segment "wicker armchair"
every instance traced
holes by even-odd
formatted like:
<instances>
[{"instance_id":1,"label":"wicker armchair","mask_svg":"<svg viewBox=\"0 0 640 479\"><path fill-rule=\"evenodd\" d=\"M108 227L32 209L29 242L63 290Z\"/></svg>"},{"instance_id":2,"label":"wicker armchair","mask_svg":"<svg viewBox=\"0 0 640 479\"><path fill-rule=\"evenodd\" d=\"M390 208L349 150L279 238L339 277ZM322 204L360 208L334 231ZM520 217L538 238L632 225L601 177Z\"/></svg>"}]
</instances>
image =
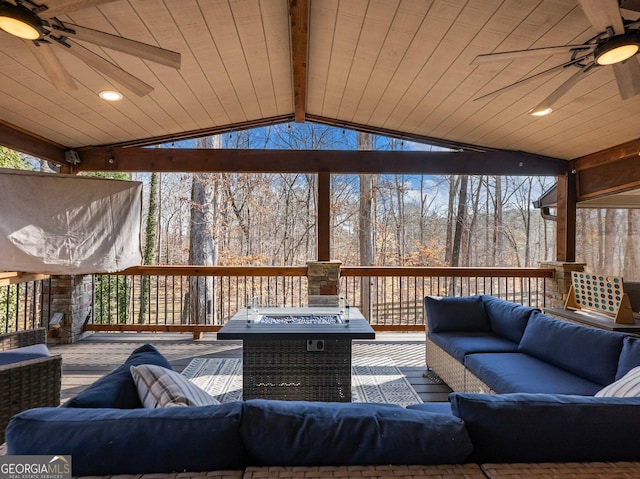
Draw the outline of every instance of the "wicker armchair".
<instances>
[{"instance_id":1,"label":"wicker armchair","mask_svg":"<svg viewBox=\"0 0 640 479\"><path fill-rule=\"evenodd\" d=\"M0 444L4 443L4 432L12 416L20 412L31 408L49 406L58 406L60 402L62 357L58 354L46 357L38 358L0 366ZM44 327L36 329L5 334L0 334L0 352L40 343L46 343L46 331Z\"/></svg>"}]
</instances>

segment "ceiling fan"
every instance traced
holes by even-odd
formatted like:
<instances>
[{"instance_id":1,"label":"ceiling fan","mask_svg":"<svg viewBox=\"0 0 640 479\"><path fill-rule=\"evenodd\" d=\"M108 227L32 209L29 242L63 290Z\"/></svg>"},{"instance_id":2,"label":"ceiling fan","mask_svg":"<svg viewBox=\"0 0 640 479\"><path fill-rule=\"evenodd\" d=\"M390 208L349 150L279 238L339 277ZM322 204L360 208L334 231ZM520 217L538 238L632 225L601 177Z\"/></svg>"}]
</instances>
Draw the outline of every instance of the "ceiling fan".
<instances>
[{"instance_id":1,"label":"ceiling fan","mask_svg":"<svg viewBox=\"0 0 640 479\"><path fill-rule=\"evenodd\" d=\"M560 64L477 98L476 100L489 97L533 79L572 66L580 68L539 104L528 112L532 115L541 116L551 113L556 102L581 80L598 68L610 65L613 69L621 98L624 100L640 93L640 63L636 55L640 49L640 20L631 22L622 18L617 0L578 0L588 20L599 33L582 44L566 45L478 55L471 64L482 64L491 62L508 61L539 56L547 56L559 53L570 54L570 59Z\"/></svg>"},{"instance_id":2,"label":"ceiling fan","mask_svg":"<svg viewBox=\"0 0 640 479\"><path fill-rule=\"evenodd\" d=\"M153 91L153 87L82 45L78 41L90 43L135 56L177 69L181 68L181 54L175 52L115 35L62 21L57 16L83 8L100 5L114 0L48 0L47 4L38 4L31 0L15 0L11 3L5 0L0 0L0 28L6 32L23 39L29 43L33 53L56 88L67 91L79 89L72 76L62 63L55 52L63 49L78 58L98 72L103 74L139 96L144 96Z\"/></svg>"}]
</instances>

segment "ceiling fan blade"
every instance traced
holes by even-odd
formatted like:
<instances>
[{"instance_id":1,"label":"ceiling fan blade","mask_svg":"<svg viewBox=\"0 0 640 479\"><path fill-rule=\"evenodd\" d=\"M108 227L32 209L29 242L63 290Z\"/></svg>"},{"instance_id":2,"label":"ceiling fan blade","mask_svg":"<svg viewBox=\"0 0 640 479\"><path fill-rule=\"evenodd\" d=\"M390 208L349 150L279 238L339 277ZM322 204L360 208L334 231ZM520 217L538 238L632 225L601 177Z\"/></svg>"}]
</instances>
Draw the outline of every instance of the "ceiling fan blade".
<instances>
[{"instance_id":1,"label":"ceiling fan blade","mask_svg":"<svg viewBox=\"0 0 640 479\"><path fill-rule=\"evenodd\" d=\"M67 13L91 7L98 6L115 1L116 0L46 0L47 11L42 12L42 17L49 18Z\"/></svg>"},{"instance_id":2,"label":"ceiling fan blade","mask_svg":"<svg viewBox=\"0 0 640 479\"><path fill-rule=\"evenodd\" d=\"M535 112L540 112L552 109L553 105L582 79L586 77L594 68L594 63L590 63L574 74L563 83L538 105L528 112L531 114L535 114Z\"/></svg>"},{"instance_id":3,"label":"ceiling fan blade","mask_svg":"<svg viewBox=\"0 0 640 479\"><path fill-rule=\"evenodd\" d=\"M516 59L551 55L559 53L567 53L575 49L591 50L595 45L587 45L582 44L578 45L569 45L548 47L502 52L477 55L471 63L472 64L483 64L495 62L508 61Z\"/></svg>"},{"instance_id":4,"label":"ceiling fan blade","mask_svg":"<svg viewBox=\"0 0 640 479\"><path fill-rule=\"evenodd\" d=\"M509 89L522 84L539 77L548 74L584 60L585 56L583 56L555 66L548 69L525 78L498 89L476 98L473 100L475 101L487 98L503 92Z\"/></svg>"},{"instance_id":5,"label":"ceiling fan blade","mask_svg":"<svg viewBox=\"0 0 640 479\"><path fill-rule=\"evenodd\" d=\"M52 43L59 46L78 58L97 71L109 77L139 96L144 96L153 91L153 87L127 72L119 67L96 54L78 43L72 42L70 49L56 42Z\"/></svg>"},{"instance_id":6,"label":"ceiling fan blade","mask_svg":"<svg viewBox=\"0 0 640 479\"><path fill-rule=\"evenodd\" d=\"M181 54L177 52L172 51L119 36L69 23L63 22L64 27L69 29L75 31L74 38L128 54L168 66L176 69L180 69L181 63Z\"/></svg>"},{"instance_id":7,"label":"ceiling fan blade","mask_svg":"<svg viewBox=\"0 0 640 479\"><path fill-rule=\"evenodd\" d=\"M640 63L637 57L632 57L625 61L613 65L615 77L617 82L621 98L625 100L634 96L640 93Z\"/></svg>"},{"instance_id":8,"label":"ceiling fan blade","mask_svg":"<svg viewBox=\"0 0 640 479\"><path fill-rule=\"evenodd\" d=\"M48 45L37 46L32 42L28 40L29 47L40 64L48 77L56 88L63 91L74 91L78 90L78 86L61 62L53 49Z\"/></svg>"},{"instance_id":9,"label":"ceiling fan blade","mask_svg":"<svg viewBox=\"0 0 640 479\"><path fill-rule=\"evenodd\" d=\"M604 32L609 26L613 28L615 34L621 34L625 32L624 26L618 5L618 0L580 0L583 11L589 21L598 32Z\"/></svg>"}]
</instances>

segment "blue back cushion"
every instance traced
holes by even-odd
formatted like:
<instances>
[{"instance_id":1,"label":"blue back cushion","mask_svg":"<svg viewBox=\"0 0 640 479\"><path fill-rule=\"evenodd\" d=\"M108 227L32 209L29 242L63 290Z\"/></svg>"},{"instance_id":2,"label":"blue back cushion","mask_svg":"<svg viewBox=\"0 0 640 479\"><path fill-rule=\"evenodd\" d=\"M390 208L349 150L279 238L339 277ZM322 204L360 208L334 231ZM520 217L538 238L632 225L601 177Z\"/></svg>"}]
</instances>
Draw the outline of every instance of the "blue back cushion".
<instances>
[{"instance_id":1,"label":"blue back cushion","mask_svg":"<svg viewBox=\"0 0 640 479\"><path fill-rule=\"evenodd\" d=\"M625 375L632 369L640 365L640 338L630 336L624 337L622 350L620 354L615 380L622 378Z\"/></svg>"},{"instance_id":2,"label":"blue back cushion","mask_svg":"<svg viewBox=\"0 0 640 479\"><path fill-rule=\"evenodd\" d=\"M541 313L534 312L530 318L519 346L520 351L538 358L598 384L607 385L614 381L622 348L624 334L586 327L552 318Z\"/></svg>"},{"instance_id":3,"label":"blue back cushion","mask_svg":"<svg viewBox=\"0 0 640 479\"><path fill-rule=\"evenodd\" d=\"M87 408L120 408L124 409L141 408L142 404L139 398L136 387L130 372L130 367L142 364L152 364L171 369L170 364L155 347L149 344L145 344L133 351L125 363L109 374L101 378L64 404L64 407Z\"/></svg>"},{"instance_id":4,"label":"blue back cushion","mask_svg":"<svg viewBox=\"0 0 640 479\"><path fill-rule=\"evenodd\" d=\"M231 469L242 469L246 466L245 451L239 432L242 409L241 401L216 406L122 410L97 408L86 409L44 408L31 409L14 416L6 431L8 454L32 455L72 455L72 476L111 476L121 474L137 474L209 471Z\"/></svg>"},{"instance_id":5,"label":"blue back cushion","mask_svg":"<svg viewBox=\"0 0 640 479\"><path fill-rule=\"evenodd\" d=\"M539 311L538 309L514 303L488 295L483 295L482 298L487 315L493 332L516 343L520 342L530 316L535 311Z\"/></svg>"},{"instance_id":6,"label":"blue back cushion","mask_svg":"<svg viewBox=\"0 0 640 479\"><path fill-rule=\"evenodd\" d=\"M241 433L252 465L263 466L324 466L402 464L406 465L459 463L464 461L471 452L472 447L462 421L454 416L406 409L396 405L381 404L305 402L301 401L245 400Z\"/></svg>"},{"instance_id":7,"label":"blue back cushion","mask_svg":"<svg viewBox=\"0 0 640 479\"><path fill-rule=\"evenodd\" d=\"M428 323L429 333L437 333L447 331L490 331L490 325L483 304L481 296L453 297L447 297L439 298L428 296L424 298L425 311Z\"/></svg>"},{"instance_id":8,"label":"blue back cushion","mask_svg":"<svg viewBox=\"0 0 640 479\"><path fill-rule=\"evenodd\" d=\"M640 398L598 398L583 396L520 393L497 395L452 393L450 397L453 413L464 420L475 449L469 461L481 463L503 462L507 463L593 461L635 461L639 460L638 445L640 441L640 415L638 411Z\"/></svg>"}]
</instances>

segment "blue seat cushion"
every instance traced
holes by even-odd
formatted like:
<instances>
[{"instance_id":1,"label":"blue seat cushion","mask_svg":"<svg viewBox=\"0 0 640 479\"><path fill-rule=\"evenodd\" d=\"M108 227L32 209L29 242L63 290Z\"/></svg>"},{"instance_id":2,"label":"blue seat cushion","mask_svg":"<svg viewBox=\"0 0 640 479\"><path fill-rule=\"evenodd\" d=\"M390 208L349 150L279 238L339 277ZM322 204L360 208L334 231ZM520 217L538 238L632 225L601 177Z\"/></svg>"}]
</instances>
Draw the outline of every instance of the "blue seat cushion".
<instances>
[{"instance_id":1,"label":"blue seat cushion","mask_svg":"<svg viewBox=\"0 0 640 479\"><path fill-rule=\"evenodd\" d=\"M622 347L625 334L621 333L586 327L553 318L535 311L530 318L519 346L520 351L538 358L567 371L604 386L614 381L618 367L618 362Z\"/></svg>"},{"instance_id":2,"label":"blue seat cushion","mask_svg":"<svg viewBox=\"0 0 640 479\"><path fill-rule=\"evenodd\" d=\"M620 354L615 380L621 379L625 375L632 369L640 365L640 338L636 337L628 336L624 338L622 350Z\"/></svg>"},{"instance_id":3,"label":"blue seat cushion","mask_svg":"<svg viewBox=\"0 0 640 479\"><path fill-rule=\"evenodd\" d=\"M45 344L36 344L32 345L8 350L0 352L0 365L12 364L18 362L50 356L50 352Z\"/></svg>"},{"instance_id":4,"label":"blue seat cushion","mask_svg":"<svg viewBox=\"0 0 640 479\"><path fill-rule=\"evenodd\" d=\"M487 315L491 326L491 330L498 335L516 343L520 342L529 318L534 311L540 311L535 308L521 305L488 295L483 295L482 298Z\"/></svg>"},{"instance_id":5,"label":"blue seat cushion","mask_svg":"<svg viewBox=\"0 0 640 479\"><path fill-rule=\"evenodd\" d=\"M450 397L453 413L464 420L474 446L474 452L468 461L482 463L574 462L595 461L640 461L640 416L638 412L640 398L600 398L566 395L534 394L513 394L497 395L453 393Z\"/></svg>"},{"instance_id":6,"label":"blue seat cushion","mask_svg":"<svg viewBox=\"0 0 640 479\"><path fill-rule=\"evenodd\" d=\"M406 408L408 409L439 414L444 414L453 415L450 402L427 402L429 403L424 403L407 405Z\"/></svg>"},{"instance_id":7,"label":"blue seat cushion","mask_svg":"<svg viewBox=\"0 0 640 479\"><path fill-rule=\"evenodd\" d=\"M6 431L8 454L31 455L72 455L72 476L95 476L127 474L140 474L243 469L246 465L244 447L239 433L242 409L242 402L234 402L215 406L146 409L66 408L40 408L28 410L13 417Z\"/></svg>"},{"instance_id":8,"label":"blue seat cushion","mask_svg":"<svg viewBox=\"0 0 640 479\"><path fill-rule=\"evenodd\" d=\"M425 311L428 323L428 328L429 332L436 333L447 331L490 331L490 325L483 304L481 296L451 297L445 297L441 298L426 296L424 300Z\"/></svg>"},{"instance_id":9,"label":"blue seat cushion","mask_svg":"<svg viewBox=\"0 0 640 479\"><path fill-rule=\"evenodd\" d=\"M483 353L481 354L472 354L465 357L464 365L494 391L501 394L518 392L593 395L601 389L601 385L575 375L553 365L522 353Z\"/></svg>"},{"instance_id":10,"label":"blue seat cushion","mask_svg":"<svg viewBox=\"0 0 640 479\"><path fill-rule=\"evenodd\" d=\"M467 354L489 352L517 352L518 348L518 344L497 335L491 332L443 332L435 334L429 334L430 339L461 363L464 363L464 358Z\"/></svg>"},{"instance_id":11,"label":"blue seat cushion","mask_svg":"<svg viewBox=\"0 0 640 479\"><path fill-rule=\"evenodd\" d=\"M130 367L145 364L152 364L171 369L169 362L155 347L150 344L146 344L133 351L126 361L112 372L101 378L64 404L63 407L87 408L119 408L126 409L143 407L138 395L137 389L130 372Z\"/></svg>"},{"instance_id":12,"label":"blue seat cushion","mask_svg":"<svg viewBox=\"0 0 640 479\"><path fill-rule=\"evenodd\" d=\"M461 463L467 458L472 448L462 420L451 415L439 414L406 409L396 405L365 403L329 403L294 401L262 400L245 400L241 431L251 464L259 466L321 466L401 464L406 465Z\"/></svg>"}]
</instances>

